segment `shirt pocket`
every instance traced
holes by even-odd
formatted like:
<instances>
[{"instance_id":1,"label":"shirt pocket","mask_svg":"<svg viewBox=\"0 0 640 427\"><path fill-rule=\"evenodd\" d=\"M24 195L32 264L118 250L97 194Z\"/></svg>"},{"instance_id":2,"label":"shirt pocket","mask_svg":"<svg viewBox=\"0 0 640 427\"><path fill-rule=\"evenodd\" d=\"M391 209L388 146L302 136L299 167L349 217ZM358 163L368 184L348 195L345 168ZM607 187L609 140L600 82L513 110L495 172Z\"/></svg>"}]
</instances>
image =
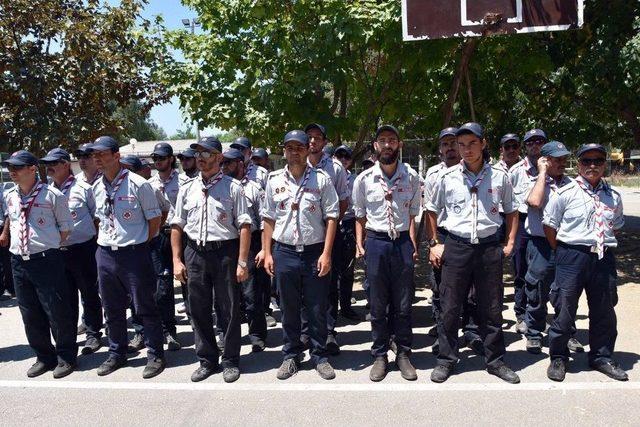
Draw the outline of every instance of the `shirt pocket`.
<instances>
[{"instance_id":1,"label":"shirt pocket","mask_svg":"<svg viewBox=\"0 0 640 427\"><path fill-rule=\"evenodd\" d=\"M275 204L276 209L276 213L281 214L287 212L289 209L289 200L290 198L288 192L280 192L273 195L273 199Z\"/></svg>"},{"instance_id":2,"label":"shirt pocket","mask_svg":"<svg viewBox=\"0 0 640 427\"><path fill-rule=\"evenodd\" d=\"M71 214L71 218L76 222L78 218L82 216L82 211L85 205L84 204L82 200L74 197L73 197L69 199L69 209Z\"/></svg>"},{"instance_id":3,"label":"shirt pocket","mask_svg":"<svg viewBox=\"0 0 640 427\"><path fill-rule=\"evenodd\" d=\"M320 194L313 192L305 192L303 196L304 203L302 204L301 208L305 210L305 213L309 213L315 215L320 215L322 210L321 207L321 198Z\"/></svg>"},{"instance_id":4,"label":"shirt pocket","mask_svg":"<svg viewBox=\"0 0 640 427\"><path fill-rule=\"evenodd\" d=\"M446 204L447 211L455 215L460 215L463 211L468 203L467 198L468 190L464 189L456 189L450 192L447 192L446 197L445 206Z\"/></svg>"},{"instance_id":5,"label":"shirt pocket","mask_svg":"<svg viewBox=\"0 0 640 427\"><path fill-rule=\"evenodd\" d=\"M56 227L55 217L54 217L51 204L47 202L48 203L42 204L36 204L34 203L29 213L29 223L33 224L35 228L36 227L43 228L52 227Z\"/></svg>"},{"instance_id":6,"label":"shirt pocket","mask_svg":"<svg viewBox=\"0 0 640 427\"><path fill-rule=\"evenodd\" d=\"M230 224L233 218L233 201L231 198L223 197L219 199L212 199L211 205L214 209L211 211L211 215L213 215L213 219L223 224Z\"/></svg>"},{"instance_id":7,"label":"shirt pocket","mask_svg":"<svg viewBox=\"0 0 640 427\"><path fill-rule=\"evenodd\" d=\"M399 210L404 212L409 210L410 208L412 196L411 187L402 187L397 190L393 195L396 200L396 205Z\"/></svg>"},{"instance_id":8,"label":"shirt pocket","mask_svg":"<svg viewBox=\"0 0 640 427\"><path fill-rule=\"evenodd\" d=\"M142 223L144 219L141 208L138 201L135 197L118 197L115 202L115 214L118 221L125 226L130 224L133 225Z\"/></svg>"}]
</instances>

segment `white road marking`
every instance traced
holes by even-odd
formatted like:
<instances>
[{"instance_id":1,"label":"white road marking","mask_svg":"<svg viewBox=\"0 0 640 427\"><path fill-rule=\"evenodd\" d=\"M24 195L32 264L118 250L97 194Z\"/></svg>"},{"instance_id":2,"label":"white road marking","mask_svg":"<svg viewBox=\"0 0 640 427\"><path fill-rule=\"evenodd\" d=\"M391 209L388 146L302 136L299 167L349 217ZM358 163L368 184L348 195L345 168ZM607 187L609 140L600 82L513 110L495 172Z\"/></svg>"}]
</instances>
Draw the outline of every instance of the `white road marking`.
<instances>
[{"instance_id":1,"label":"white road marking","mask_svg":"<svg viewBox=\"0 0 640 427\"><path fill-rule=\"evenodd\" d=\"M132 382L95 382L35 380L0 380L0 388L47 389L125 390L197 391L247 391L302 392L306 391L321 392L370 392L445 391L492 391L496 392L526 390L531 391L587 391L610 390L640 390L640 382L565 382L561 383L545 382L524 383L516 385L504 383L462 383L440 384L429 383L397 384L345 384L335 383L327 384L263 383L259 384L243 383L228 384L212 383Z\"/></svg>"}]
</instances>

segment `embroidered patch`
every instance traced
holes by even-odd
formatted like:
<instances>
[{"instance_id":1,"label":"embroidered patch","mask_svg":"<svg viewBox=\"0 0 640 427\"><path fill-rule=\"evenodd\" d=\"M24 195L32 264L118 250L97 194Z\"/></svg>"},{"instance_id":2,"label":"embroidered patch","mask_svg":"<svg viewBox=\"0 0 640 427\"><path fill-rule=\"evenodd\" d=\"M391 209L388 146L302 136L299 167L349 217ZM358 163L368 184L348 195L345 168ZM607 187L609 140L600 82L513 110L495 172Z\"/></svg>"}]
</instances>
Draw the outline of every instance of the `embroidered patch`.
<instances>
[{"instance_id":1,"label":"embroidered patch","mask_svg":"<svg viewBox=\"0 0 640 427\"><path fill-rule=\"evenodd\" d=\"M129 221L127 220L131 220L133 216L131 211L127 210L126 209L123 213L123 219Z\"/></svg>"},{"instance_id":2,"label":"embroidered patch","mask_svg":"<svg viewBox=\"0 0 640 427\"><path fill-rule=\"evenodd\" d=\"M316 207L313 203L309 208L310 212L314 213L316 211Z\"/></svg>"},{"instance_id":3,"label":"embroidered patch","mask_svg":"<svg viewBox=\"0 0 640 427\"><path fill-rule=\"evenodd\" d=\"M39 217L41 218L38 218L37 222L40 226L44 226L45 224L45 219L43 217Z\"/></svg>"},{"instance_id":4,"label":"embroidered patch","mask_svg":"<svg viewBox=\"0 0 640 427\"><path fill-rule=\"evenodd\" d=\"M498 213L498 208L494 205L491 210L491 212L494 216L495 215Z\"/></svg>"},{"instance_id":5,"label":"embroidered patch","mask_svg":"<svg viewBox=\"0 0 640 427\"><path fill-rule=\"evenodd\" d=\"M218 220L221 222L226 222L226 221L228 217L226 213L223 213L219 214Z\"/></svg>"},{"instance_id":6,"label":"embroidered patch","mask_svg":"<svg viewBox=\"0 0 640 427\"><path fill-rule=\"evenodd\" d=\"M71 216L73 220L76 220L78 215L76 211L71 211Z\"/></svg>"},{"instance_id":7,"label":"embroidered patch","mask_svg":"<svg viewBox=\"0 0 640 427\"><path fill-rule=\"evenodd\" d=\"M459 205L457 205L453 207L453 209L456 214L460 214L462 209Z\"/></svg>"}]
</instances>

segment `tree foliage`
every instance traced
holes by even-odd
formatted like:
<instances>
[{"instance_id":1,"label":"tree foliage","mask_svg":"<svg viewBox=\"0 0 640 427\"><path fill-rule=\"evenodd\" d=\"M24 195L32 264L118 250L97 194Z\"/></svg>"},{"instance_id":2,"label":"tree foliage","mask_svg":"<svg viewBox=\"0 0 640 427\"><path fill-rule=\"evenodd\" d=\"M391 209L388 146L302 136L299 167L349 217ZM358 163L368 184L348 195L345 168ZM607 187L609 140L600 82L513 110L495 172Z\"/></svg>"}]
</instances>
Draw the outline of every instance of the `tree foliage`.
<instances>
[{"instance_id":1,"label":"tree foliage","mask_svg":"<svg viewBox=\"0 0 640 427\"><path fill-rule=\"evenodd\" d=\"M67 146L91 139L101 133L120 134L126 123L126 115L114 113L120 108L127 108L133 100L145 115L151 106L165 99L163 87L152 76L165 53L154 23L141 18L140 13L147 0L121 0L117 7L104 0L60 0L56 1L0 0L0 142L5 151L23 147L39 152L58 145Z\"/></svg>"}]
</instances>

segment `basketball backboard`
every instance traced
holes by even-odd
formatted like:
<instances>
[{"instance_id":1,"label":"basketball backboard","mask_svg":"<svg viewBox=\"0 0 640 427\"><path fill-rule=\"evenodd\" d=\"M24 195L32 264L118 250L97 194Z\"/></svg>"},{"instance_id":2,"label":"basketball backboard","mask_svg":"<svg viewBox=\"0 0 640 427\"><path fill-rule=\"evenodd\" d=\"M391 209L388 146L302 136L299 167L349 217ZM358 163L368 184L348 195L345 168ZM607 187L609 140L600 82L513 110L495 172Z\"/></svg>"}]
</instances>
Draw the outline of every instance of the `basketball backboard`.
<instances>
[{"instance_id":1,"label":"basketball backboard","mask_svg":"<svg viewBox=\"0 0 640 427\"><path fill-rule=\"evenodd\" d=\"M402 0L403 36L404 41L435 39L440 38L481 36L486 18L494 19L498 18L500 22L492 28L492 33L511 34L545 31L558 31L583 27L584 0Z\"/></svg>"}]
</instances>

